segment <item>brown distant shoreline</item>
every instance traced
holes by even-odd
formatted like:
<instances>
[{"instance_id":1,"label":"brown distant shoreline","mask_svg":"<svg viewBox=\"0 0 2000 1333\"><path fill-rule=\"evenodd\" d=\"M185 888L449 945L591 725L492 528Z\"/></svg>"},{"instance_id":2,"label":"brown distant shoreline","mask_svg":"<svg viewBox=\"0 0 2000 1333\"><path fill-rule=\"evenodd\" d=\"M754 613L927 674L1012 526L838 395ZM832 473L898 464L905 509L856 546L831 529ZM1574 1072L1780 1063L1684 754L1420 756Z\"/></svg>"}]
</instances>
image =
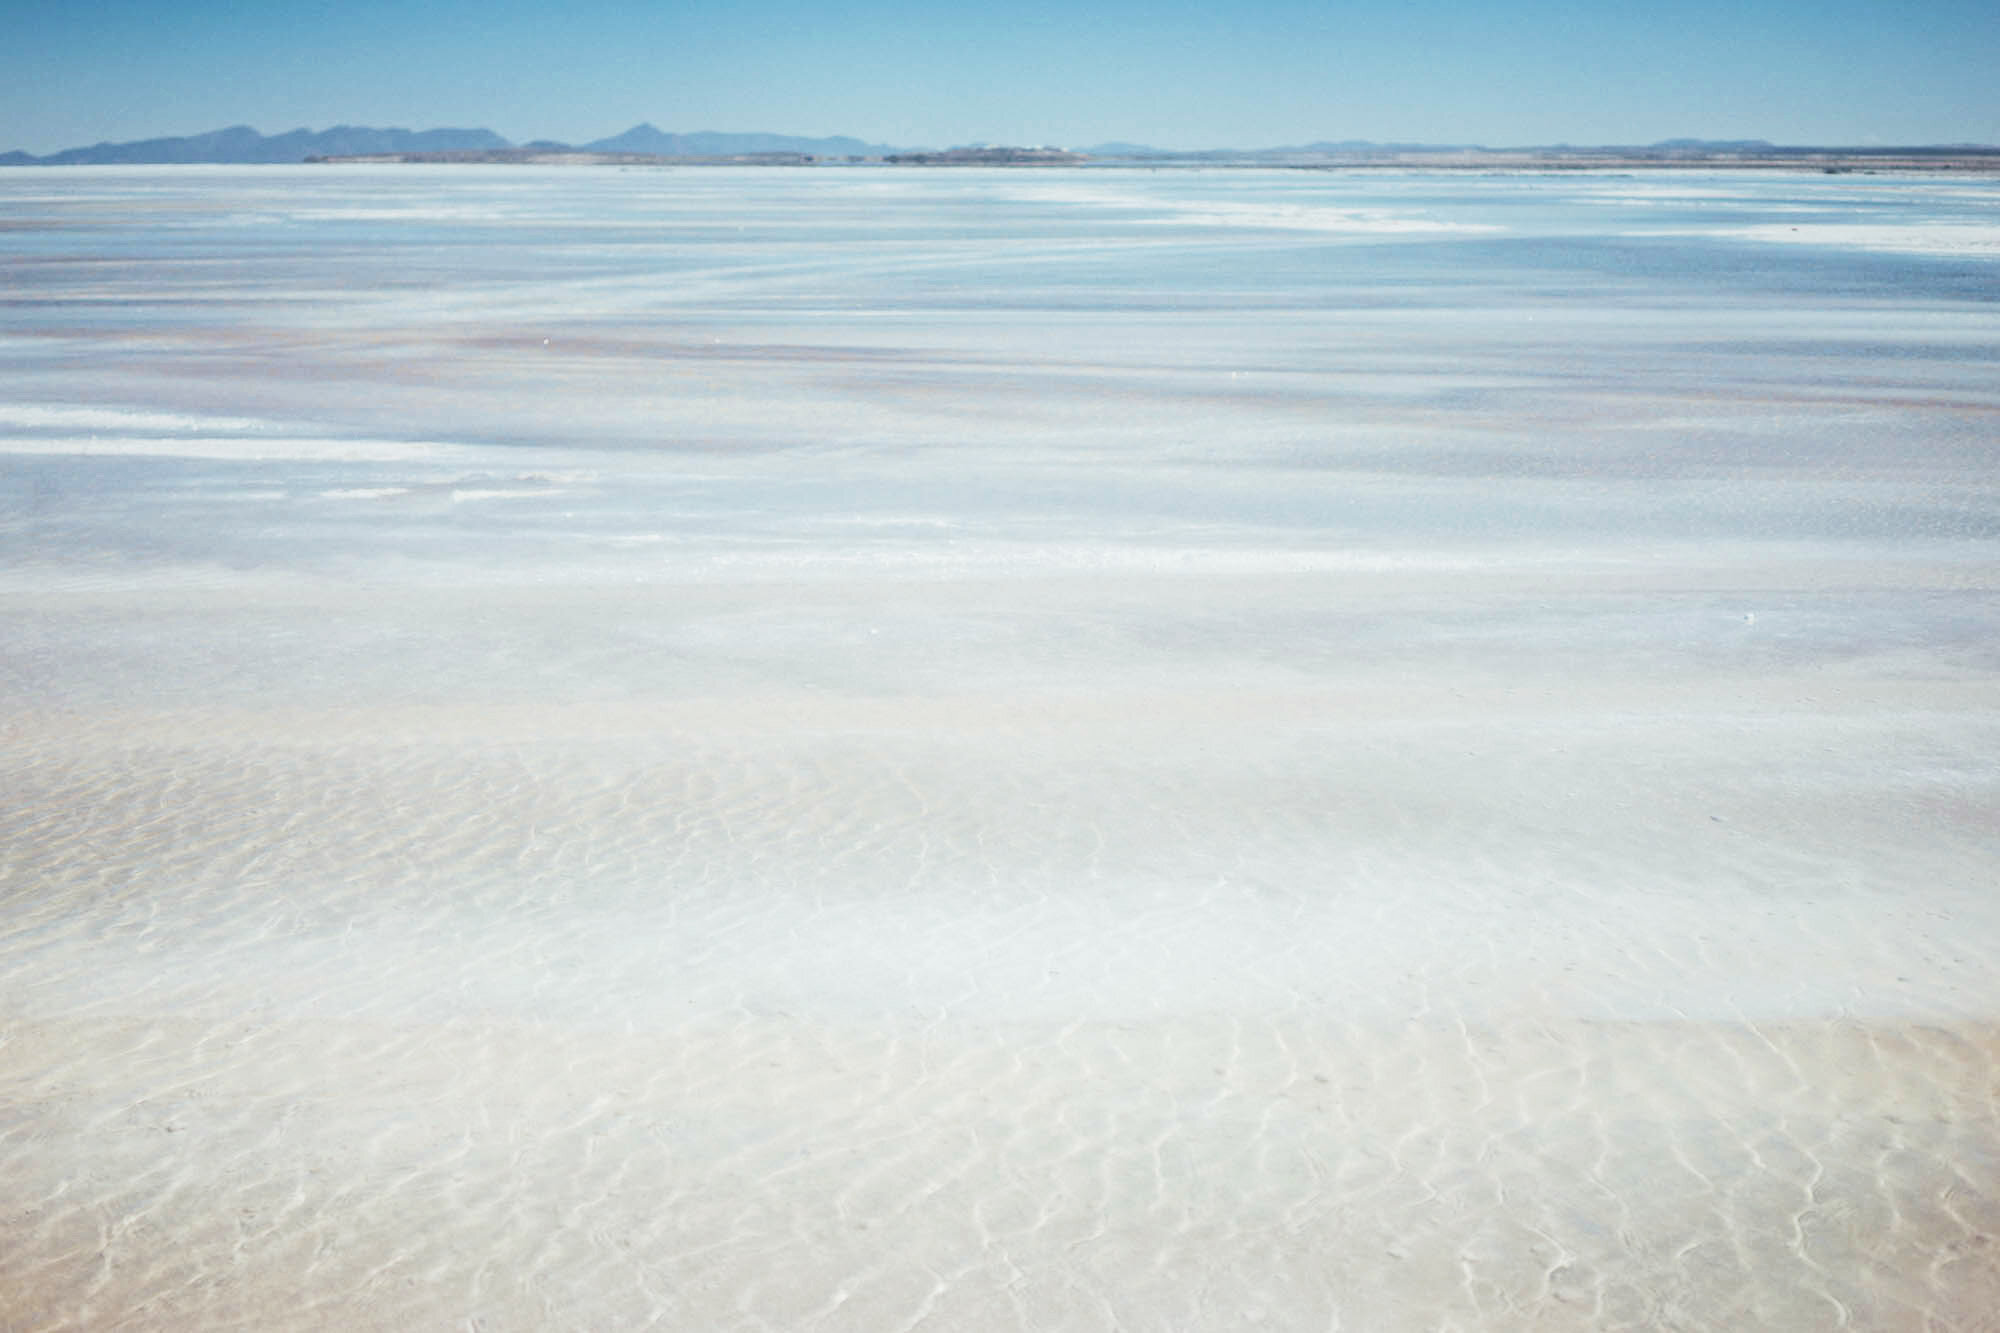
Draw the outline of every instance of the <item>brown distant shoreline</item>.
<instances>
[{"instance_id":1,"label":"brown distant shoreline","mask_svg":"<svg viewBox=\"0 0 2000 1333\"><path fill-rule=\"evenodd\" d=\"M1091 159L1085 155L1060 149L1038 148L973 148L861 156L829 156L786 151L720 155L672 155L533 148L310 156L304 161L316 164L447 164L649 166L676 165L731 166L794 166L879 164L900 165L1075 165Z\"/></svg>"},{"instance_id":2,"label":"brown distant shoreline","mask_svg":"<svg viewBox=\"0 0 2000 1333\"><path fill-rule=\"evenodd\" d=\"M529 148L311 156L305 162L329 165L378 164L590 166L1029 166L1268 167L1302 169L1410 169L1468 171L1790 170L1833 174L1883 172L1958 172L2000 175L2000 148L1975 147L1862 149L1773 148L1738 151L1686 149L1372 149L1341 151L1088 154L1048 148L986 148L860 156L826 156L795 152L769 152L728 155L671 155Z\"/></svg>"},{"instance_id":3,"label":"brown distant shoreline","mask_svg":"<svg viewBox=\"0 0 2000 1333\"><path fill-rule=\"evenodd\" d=\"M309 164L416 164L646 166L675 165L812 165L821 160L812 155L787 152L761 153L721 156L683 156L579 150L497 149L309 156L302 160Z\"/></svg>"}]
</instances>

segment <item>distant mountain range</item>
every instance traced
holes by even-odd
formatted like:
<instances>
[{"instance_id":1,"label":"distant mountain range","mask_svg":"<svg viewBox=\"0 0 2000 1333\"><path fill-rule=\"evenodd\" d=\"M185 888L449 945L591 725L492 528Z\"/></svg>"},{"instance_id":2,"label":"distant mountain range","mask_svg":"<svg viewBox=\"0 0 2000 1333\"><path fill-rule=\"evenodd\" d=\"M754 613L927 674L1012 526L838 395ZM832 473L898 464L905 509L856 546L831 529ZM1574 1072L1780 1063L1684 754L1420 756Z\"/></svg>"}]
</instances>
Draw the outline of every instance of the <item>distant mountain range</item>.
<instances>
[{"instance_id":1,"label":"distant mountain range","mask_svg":"<svg viewBox=\"0 0 2000 1333\"><path fill-rule=\"evenodd\" d=\"M102 143L40 156L17 151L0 154L0 166L218 163L223 164L299 163L314 157L505 150L516 146L491 130L445 128L414 132L406 129L339 126L317 133L304 128L268 137L247 126L235 126L203 134L119 143ZM760 133L714 133L670 134L644 122L616 136L574 146L541 139L521 147L547 151L569 150L685 157L726 157L758 153L801 153L819 156L876 156L896 150L847 137L813 138Z\"/></svg>"},{"instance_id":2,"label":"distant mountain range","mask_svg":"<svg viewBox=\"0 0 2000 1333\"><path fill-rule=\"evenodd\" d=\"M619 134L576 146L543 139L516 146L491 130L442 128L422 131L342 125L318 133L303 128L268 137L245 125L195 135L93 145L40 156L19 151L0 153L0 166L215 163L224 164L299 163L308 159L407 154L588 153L643 155L662 158L735 158L761 154L798 154L821 158L878 158L912 151L843 136L817 138L763 133L667 133L645 122ZM1149 160L1271 162L1306 159L1384 160L1406 155L1500 153L1674 160L1712 156L1792 157L1828 151L1861 156L1932 155L1949 152L1993 153L1993 148L1967 144L1904 148L1785 148L1762 140L1670 139L1639 147L1574 147L1564 144L1526 148L1492 149L1477 146L1377 142L1360 140L1322 141L1282 148L1179 151L1123 142L1098 144L1079 151L1093 157Z\"/></svg>"},{"instance_id":3,"label":"distant mountain range","mask_svg":"<svg viewBox=\"0 0 2000 1333\"><path fill-rule=\"evenodd\" d=\"M246 164L302 162L307 156L503 148L510 146L505 139L485 129L437 129L415 132L405 129L338 126L317 133L303 129L268 137L247 126L235 126L198 135L92 145L38 157L21 152L0 153L0 165L58 165L224 163Z\"/></svg>"},{"instance_id":4,"label":"distant mountain range","mask_svg":"<svg viewBox=\"0 0 2000 1333\"><path fill-rule=\"evenodd\" d=\"M618 135L575 146L587 151L649 154L665 156L733 156L761 153L803 153L818 156L875 156L898 151L886 145L866 143L858 139L842 136L813 138L764 133L665 133L649 123L642 123Z\"/></svg>"}]
</instances>

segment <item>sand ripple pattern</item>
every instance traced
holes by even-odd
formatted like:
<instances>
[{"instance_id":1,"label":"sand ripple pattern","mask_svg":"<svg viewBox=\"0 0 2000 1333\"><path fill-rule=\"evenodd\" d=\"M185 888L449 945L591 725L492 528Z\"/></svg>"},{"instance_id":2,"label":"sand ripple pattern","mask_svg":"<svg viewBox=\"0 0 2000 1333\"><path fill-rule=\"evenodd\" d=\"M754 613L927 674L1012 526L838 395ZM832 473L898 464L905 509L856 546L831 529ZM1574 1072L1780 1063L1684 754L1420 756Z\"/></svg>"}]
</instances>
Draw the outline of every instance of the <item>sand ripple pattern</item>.
<instances>
[{"instance_id":1,"label":"sand ripple pattern","mask_svg":"<svg viewBox=\"0 0 2000 1333\"><path fill-rule=\"evenodd\" d=\"M1609 887L1619 838L1511 870L1498 859L1512 843L1461 804L1454 828L1402 828L1393 748L1440 743L1391 726L1369 799L1298 744L1219 766L1135 737L1129 764L1080 760L1075 737L551 740L465 747L325 740L253 748L225 739L34 745L9 776L7 964L16 1015L0 1053L0 1177L9 1184L0 1285L19 1294L8 1328L194 1327L1129 1328L1987 1328L2000 1281L2000 1041L1992 1024L1857 1011L1810 1022L1750 1010L1787 1004L1726 990L1751 954L1813 927L1816 971L1855 975L1953 949L1951 927L1897 932L1910 903L1860 830L1834 851L1855 883L1810 885L1770 847L1732 890L1697 893L1744 845L1690 863L1685 878ZM1961 985L1991 988L1990 958L1958 955Z\"/></svg>"}]
</instances>

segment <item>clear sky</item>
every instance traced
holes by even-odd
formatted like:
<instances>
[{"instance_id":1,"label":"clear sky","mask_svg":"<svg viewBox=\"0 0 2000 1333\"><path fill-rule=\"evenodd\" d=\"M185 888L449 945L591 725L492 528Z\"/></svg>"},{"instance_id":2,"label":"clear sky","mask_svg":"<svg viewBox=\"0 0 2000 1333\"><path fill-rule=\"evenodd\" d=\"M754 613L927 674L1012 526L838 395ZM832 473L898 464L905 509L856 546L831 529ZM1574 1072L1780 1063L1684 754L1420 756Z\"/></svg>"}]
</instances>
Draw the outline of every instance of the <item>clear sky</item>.
<instances>
[{"instance_id":1,"label":"clear sky","mask_svg":"<svg viewBox=\"0 0 2000 1333\"><path fill-rule=\"evenodd\" d=\"M344 124L487 127L511 139L591 140L647 120L668 131L757 130L933 147L974 141L1083 145L1117 139L1177 148L1262 147L1346 138L1492 144L1637 143L1684 136L1822 144L2000 142L2000 3L1995 0L1746 0L1676 4L1565 0L1241 0L1084 0L944 5L901 0L484 0L184 0L0 0L0 147L36 151L250 124L266 133Z\"/></svg>"}]
</instances>

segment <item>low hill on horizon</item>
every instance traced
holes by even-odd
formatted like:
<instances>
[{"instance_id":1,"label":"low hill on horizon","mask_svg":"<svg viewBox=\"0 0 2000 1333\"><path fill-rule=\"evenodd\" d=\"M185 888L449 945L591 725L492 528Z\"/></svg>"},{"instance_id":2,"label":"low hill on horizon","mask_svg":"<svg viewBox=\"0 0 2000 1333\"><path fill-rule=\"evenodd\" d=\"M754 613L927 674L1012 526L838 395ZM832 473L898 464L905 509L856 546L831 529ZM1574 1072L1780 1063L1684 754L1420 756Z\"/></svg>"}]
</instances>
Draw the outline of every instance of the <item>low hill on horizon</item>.
<instances>
[{"instance_id":1,"label":"low hill on horizon","mask_svg":"<svg viewBox=\"0 0 2000 1333\"><path fill-rule=\"evenodd\" d=\"M440 128L421 131L341 125L317 132L302 128L269 137L244 124L200 134L117 143L103 142L39 157L18 151L0 155L0 165L90 165L219 163L224 164L302 163L309 156L492 149L511 147L506 139L487 129Z\"/></svg>"},{"instance_id":2,"label":"low hill on horizon","mask_svg":"<svg viewBox=\"0 0 2000 1333\"><path fill-rule=\"evenodd\" d=\"M21 151L0 153L0 165L262 164L301 163L310 158L390 154L507 150L516 145L489 129L440 128L422 131L342 125L318 132L303 128L268 137L245 124L199 134L114 143L104 142L39 156ZM588 151L638 153L683 157L724 157L758 153L793 152L824 156L871 156L897 150L846 136L815 138L764 133L666 133L644 122L618 135L574 146ZM544 138L525 146L546 150L572 147Z\"/></svg>"},{"instance_id":3,"label":"low hill on horizon","mask_svg":"<svg viewBox=\"0 0 2000 1333\"><path fill-rule=\"evenodd\" d=\"M0 153L0 166L303 163L309 159L509 151L518 145L486 128L440 128L425 130L339 125L320 132L302 128L269 137L244 124L200 134L91 145L39 156L22 151ZM1498 149L1474 145L1318 140L1297 147L1182 151L1125 142L1100 143L1079 151L1096 157L1251 162L1309 158L1387 159L1429 154L1532 153L1680 158L1770 155L1782 157L1829 152L1871 157L1952 152L1995 153L1994 146L1965 144L1888 147L1811 147L1776 145L1762 139L1712 140L1677 138L1632 147L1559 144ZM736 158L764 154L794 153L819 158L880 157L914 151L846 136L813 137L754 132L670 133L644 121L616 135L575 146L539 138L518 147L522 149L644 155L666 158Z\"/></svg>"},{"instance_id":4,"label":"low hill on horizon","mask_svg":"<svg viewBox=\"0 0 2000 1333\"><path fill-rule=\"evenodd\" d=\"M733 156L764 153L801 153L819 156L877 156L899 150L887 145L871 144L845 135L819 138L760 133L702 131L684 134L664 132L646 121L616 135L578 146L588 151L655 154L662 156Z\"/></svg>"}]
</instances>

